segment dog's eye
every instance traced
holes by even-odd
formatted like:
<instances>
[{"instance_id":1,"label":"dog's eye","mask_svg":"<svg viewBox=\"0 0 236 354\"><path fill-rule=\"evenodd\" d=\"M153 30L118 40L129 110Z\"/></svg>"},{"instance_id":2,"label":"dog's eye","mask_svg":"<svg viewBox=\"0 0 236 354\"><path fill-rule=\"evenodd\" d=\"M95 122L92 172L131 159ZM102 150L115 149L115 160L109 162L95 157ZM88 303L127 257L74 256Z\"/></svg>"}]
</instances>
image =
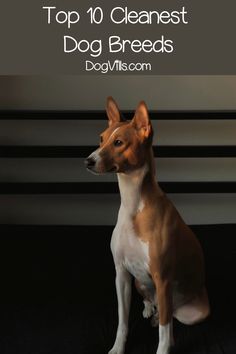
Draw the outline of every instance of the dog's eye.
<instances>
[{"instance_id":1,"label":"dog's eye","mask_svg":"<svg viewBox=\"0 0 236 354\"><path fill-rule=\"evenodd\" d=\"M118 147L122 145L124 143L120 140L118 139L114 141L114 146Z\"/></svg>"},{"instance_id":2,"label":"dog's eye","mask_svg":"<svg viewBox=\"0 0 236 354\"><path fill-rule=\"evenodd\" d=\"M103 141L103 136L100 136L100 143L104 142Z\"/></svg>"}]
</instances>

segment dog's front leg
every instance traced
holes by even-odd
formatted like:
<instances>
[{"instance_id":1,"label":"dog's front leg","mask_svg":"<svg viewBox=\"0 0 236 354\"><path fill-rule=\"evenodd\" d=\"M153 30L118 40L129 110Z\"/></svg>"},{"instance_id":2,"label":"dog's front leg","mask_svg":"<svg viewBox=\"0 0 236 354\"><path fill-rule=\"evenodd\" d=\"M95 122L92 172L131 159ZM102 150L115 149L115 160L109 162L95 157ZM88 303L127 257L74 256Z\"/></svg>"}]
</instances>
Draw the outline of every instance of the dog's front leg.
<instances>
[{"instance_id":1,"label":"dog's front leg","mask_svg":"<svg viewBox=\"0 0 236 354\"><path fill-rule=\"evenodd\" d=\"M155 281L157 296L158 307L159 315L159 343L158 347L157 354L169 354L171 348L174 344L173 334L172 313L172 289L170 281L161 279L159 276L155 276Z\"/></svg>"},{"instance_id":2,"label":"dog's front leg","mask_svg":"<svg viewBox=\"0 0 236 354\"><path fill-rule=\"evenodd\" d=\"M130 306L131 294L131 276L128 272L124 267L116 267L116 288L118 304L118 316L119 318L117 331L116 338L113 348L109 352L109 354L123 354L125 350L125 345L128 333L128 323Z\"/></svg>"}]
</instances>

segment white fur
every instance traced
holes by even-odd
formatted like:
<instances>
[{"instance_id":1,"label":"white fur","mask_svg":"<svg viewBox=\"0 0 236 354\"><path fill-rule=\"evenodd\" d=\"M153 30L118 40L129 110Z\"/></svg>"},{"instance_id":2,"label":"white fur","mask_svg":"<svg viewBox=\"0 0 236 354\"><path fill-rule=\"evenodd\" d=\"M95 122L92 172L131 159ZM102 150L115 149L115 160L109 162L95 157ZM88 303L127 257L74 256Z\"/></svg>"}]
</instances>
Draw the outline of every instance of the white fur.
<instances>
[{"instance_id":1,"label":"white fur","mask_svg":"<svg viewBox=\"0 0 236 354\"><path fill-rule=\"evenodd\" d=\"M151 294L152 301L144 301L144 307L143 316L147 318L155 313L155 287L149 275L149 245L143 241L136 235L133 224L133 218L138 212L142 211L145 205L141 197L141 190L142 182L147 172L147 165L129 174L118 174L118 179L121 198L121 205L119 211L117 223L112 235L111 246L116 269L116 286L118 302L118 307L119 321L115 343L109 354L123 354L125 349L125 344L128 332L128 319L131 293L130 274L134 276L139 282L141 289L144 288ZM172 321L165 326L159 325L159 344L157 354L169 354L170 349L173 344L173 336ZM156 313L155 322L155 326L158 321Z\"/></svg>"},{"instance_id":2,"label":"white fur","mask_svg":"<svg viewBox=\"0 0 236 354\"><path fill-rule=\"evenodd\" d=\"M141 198L141 185L144 177L147 171L147 167L145 166L138 170L129 174L118 174L118 178L121 196L121 203L117 223L112 236L111 244L115 265L122 265L127 270L142 284L151 286L151 281L148 273L149 271L149 258L148 243L144 242L136 235L133 224L133 216L143 209L144 204Z\"/></svg>"},{"instance_id":3,"label":"white fur","mask_svg":"<svg viewBox=\"0 0 236 354\"><path fill-rule=\"evenodd\" d=\"M145 318L150 318L155 312L155 310L153 302L147 301L149 300L145 300L143 301L144 305L143 316Z\"/></svg>"},{"instance_id":4,"label":"white fur","mask_svg":"<svg viewBox=\"0 0 236 354\"><path fill-rule=\"evenodd\" d=\"M100 153L99 155L100 148L97 149L87 157L89 158L87 159L92 158L96 161L99 159L100 159Z\"/></svg>"},{"instance_id":5,"label":"white fur","mask_svg":"<svg viewBox=\"0 0 236 354\"><path fill-rule=\"evenodd\" d=\"M133 225L133 216L138 212L143 209L144 205L141 196L141 187L143 179L147 172L147 165L134 172L127 174L118 174L118 178L121 197L121 203L117 223L112 236L111 245L116 271L116 286L118 302L118 307L119 321L115 343L109 354L123 354L125 346L126 339L128 332L128 318L129 312L131 291L130 278L130 273L142 284L150 289L154 289L153 283L149 275L149 258L148 243L143 242L135 233Z\"/></svg>"},{"instance_id":6,"label":"white fur","mask_svg":"<svg viewBox=\"0 0 236 354\"><path fill-rule=\"evenodd\" d=\"M128 214L127 217L131 215L135 215L139 211L143 209L144 205L143 201L141 198L141 186L148 169L147 165L145 165L139 169L132 172L126 174L122 173L118 173L118 180L121 198L121 206L120 210L124 209L124 211ZM119 218L117 223L119 223Z\"/></svg>"},{"instance_id":7,"label":"white fur","mask_svg":"<svg viewBox=\"0 0 236 354\"><path fill-rule=\"evenodd\" d=\"M174 344L173 335L173 329L172 320L171 322L163 326L164 325L159 325L159 343L158 347L157 354L169 354L170 349L173 344Z\"/></svg>"},{"instance_id":8,"label":"white fur","mask_svg":"<svg viewBox=\"0 0 236 354\"><path fill-rule=\"evenodd\" d=\"M117 330L116 339L113 348L109 352L109 354L123 354L125 349L125 344L128 332L128 321L130 304L131 296L131 277L129 273L122 267L116 267L116 287L118 303L118 313L119 321Z\"/></svg>"},{"instance_id":9,"label":"white fur","mask_svg":"<svg viewBox=\"0 0 236 354\"><path fill-rule=\"evenodd\" d=\"M95 167L96 166L100 163L101 158L100 153L100 148L97 149L92 153L88 156L88 160L90 158L94 159L95 163ZM90 172L96 175L99 173L95 171L91 169L90 168Z\"/></svg>"},{"instance_id":10,"label":"white fur","mask_svg":"<svg viewBox=\"0 0 236 354\"><path fill-rule=\"evenodd\" d=\"M139 203L138 210L140 212L142 212L143 208L144 210L145 205L142 199L141 199Z\"/></svg>"}]
</instances>

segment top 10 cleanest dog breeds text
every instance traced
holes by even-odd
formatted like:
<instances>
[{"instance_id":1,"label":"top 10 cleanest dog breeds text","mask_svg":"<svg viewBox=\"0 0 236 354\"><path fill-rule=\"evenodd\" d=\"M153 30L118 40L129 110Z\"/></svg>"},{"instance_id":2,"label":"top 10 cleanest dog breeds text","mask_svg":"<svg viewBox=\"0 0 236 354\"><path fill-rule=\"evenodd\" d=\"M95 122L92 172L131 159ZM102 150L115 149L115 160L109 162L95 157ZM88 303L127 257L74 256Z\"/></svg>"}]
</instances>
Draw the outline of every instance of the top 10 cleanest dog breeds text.
<instances>
[{"instance_id":1,"label":"top 10 cleanest dog breeds text","mask_svg":"<svg viewBox=\"0 0 236 354\"><path fill-rule=\"evenodd\" d=\"M111 173L117 173L121 202L116 225L112 234L111 247L116 270L116 288L118 303L118 326L114 345L108 354L124 354L126 341L128 333L128 323L131 295L131 280L133 275L137 290L143 297L144 308L143 313L144 318L152 318L152 325L159 325L159 343L156 354L168 354L174 343L172 324L173 317L185 324L189 325L197 323L203 320L209 315L210 311L207 292L205 286L204 261L201 246L190 228L186 225L176 209L157 183L155 173L155 164L152 147L153 131L145 102L140 102L131 121L125 121L121 115L115 101L109 96L107 103L108 127L100 136L100 146L86 160L87 169L96 174Z\"/></svg>"}]
</instances>

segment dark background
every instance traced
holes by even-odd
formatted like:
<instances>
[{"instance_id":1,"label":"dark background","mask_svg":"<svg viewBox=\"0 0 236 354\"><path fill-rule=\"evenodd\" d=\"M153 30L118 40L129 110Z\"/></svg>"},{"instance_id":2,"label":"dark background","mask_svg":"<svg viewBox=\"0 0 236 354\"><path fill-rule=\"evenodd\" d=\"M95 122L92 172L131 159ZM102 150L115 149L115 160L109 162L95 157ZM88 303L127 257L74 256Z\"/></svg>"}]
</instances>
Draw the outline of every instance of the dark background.
<instances>
[{"instance_id":1,"label":"dark background","mask_svg":"<svg viewBox=\"0 0 236 354\"><path fill-rule=\"evenodd\" d=\"M106 354L113 344L117 322L117 308L114 279L115 275L110 246L112 227L86 226L1 226L1 303L0 307L1 319L0 353L33 353L52 353ZM204 323L188 327L174 321L176 344L175 353L235 353L236 342L235 309L235 260L236 256L235 239L236 225L206 225L192 227L200 241L204 251L206 262L207 286L211 304L212 314ZM130 330L126 353L155 354L158 342L158 330L151 327L149 321L142 318L142 306L141 299L134 290L130 318Z\"/></svg>"}]
</instances>

